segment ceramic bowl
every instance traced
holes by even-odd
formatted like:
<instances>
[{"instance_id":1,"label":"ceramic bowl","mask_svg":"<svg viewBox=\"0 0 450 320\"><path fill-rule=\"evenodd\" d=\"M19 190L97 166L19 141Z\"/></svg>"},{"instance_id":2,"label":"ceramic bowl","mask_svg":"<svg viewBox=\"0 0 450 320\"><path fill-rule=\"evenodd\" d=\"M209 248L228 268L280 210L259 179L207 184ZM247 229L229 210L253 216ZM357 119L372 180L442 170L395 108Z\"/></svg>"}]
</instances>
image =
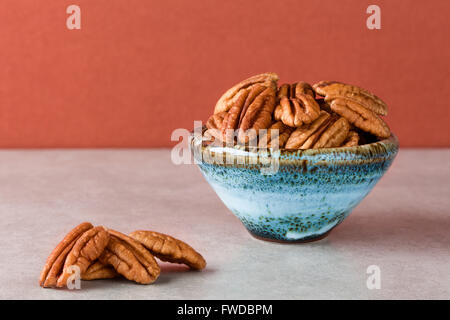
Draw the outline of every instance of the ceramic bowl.
<instances>
[{"instance_id":1,"label":"ceramic bowl","mask_svg":"<svg viewBox=\"0 0 450 320\"><path fill-rule=\"evenodd\" d=\"M324 237L334 228L339 225L372 189L390 166L398 151L398 139L393 135L387 139L374 143L353 147L298 150L280 150L276 153L254 149L254 151L220 147L210 147L202 145L201 136L192 134L190 140L190 148L201 171L206 179L226 206L236 215L251 234L259 239L287 242L302 242L318 240Z\"/></svg>"}]
</instances>

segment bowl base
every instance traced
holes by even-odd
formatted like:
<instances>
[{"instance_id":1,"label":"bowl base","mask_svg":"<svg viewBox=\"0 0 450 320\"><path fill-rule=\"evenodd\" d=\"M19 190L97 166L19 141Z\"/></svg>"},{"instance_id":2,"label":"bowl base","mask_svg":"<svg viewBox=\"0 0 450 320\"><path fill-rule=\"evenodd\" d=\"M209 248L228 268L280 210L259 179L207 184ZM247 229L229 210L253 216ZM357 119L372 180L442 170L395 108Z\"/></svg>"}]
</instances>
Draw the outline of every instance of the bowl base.
<instances>
[{"instance_id":1,"label":"bowl base","mask_svg":"<svg viewBox=\"0 0 450 320\"><path fill-rule=\"evenodd\" d=\"M248 230L247 230L250 234L253 237L258 240L262 240L263 241L279 243L284 244L299 244L312 242L319 241L327 237L332 230L332 229L325 233L314 237L310 237L306 239L292 240L285 240L269 238L260 236Z\"/></svg>"}]
</instances>

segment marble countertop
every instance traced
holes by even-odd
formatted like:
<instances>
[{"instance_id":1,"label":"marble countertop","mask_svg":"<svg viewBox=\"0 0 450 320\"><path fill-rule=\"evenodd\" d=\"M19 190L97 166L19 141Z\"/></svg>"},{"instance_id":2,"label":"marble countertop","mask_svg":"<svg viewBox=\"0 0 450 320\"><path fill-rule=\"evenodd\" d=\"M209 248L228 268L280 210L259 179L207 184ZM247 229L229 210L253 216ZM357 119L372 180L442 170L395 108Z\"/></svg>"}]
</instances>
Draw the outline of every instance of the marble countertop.
<instances>
[{"instance_id":1,"label":"marble countertop","mask_svg":"<svg viewBox=\"0 0 450 320\"><path fill-rule=\"evenodd\" d=\"M195 165L174 165L170 160L170 150L157 149L153 150L0 150L0 240L2 252L0 256L0 299L316 299L375 299L450 298L450 150L401 150L392 167L375 188L347 219L324 240L306 244L286 245L256 240L250 236L238 220L229 212L206 182ZM43 289L38 286L38 276L47 256L69 229L83 221L104 225L127 233L137 229L151 229L179 237L198 249L209 262L204 272L189 271L182 266L163 264L160 278L152 285L145 286L122 280L83 281L80 290L63 290ZM367 288L367 270L372 264L380 269L381 289Z\"/></svg>"}]
</instances>

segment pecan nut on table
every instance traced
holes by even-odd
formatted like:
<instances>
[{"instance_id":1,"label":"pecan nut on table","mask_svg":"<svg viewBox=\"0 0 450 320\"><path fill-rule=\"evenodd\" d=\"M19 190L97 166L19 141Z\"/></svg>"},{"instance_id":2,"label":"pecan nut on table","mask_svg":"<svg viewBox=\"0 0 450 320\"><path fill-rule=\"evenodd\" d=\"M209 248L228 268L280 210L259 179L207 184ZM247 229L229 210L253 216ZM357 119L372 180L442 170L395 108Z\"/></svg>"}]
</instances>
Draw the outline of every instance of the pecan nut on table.
<instances>
[{"instance_id":1,"label":"pecan nut on table","mask_svg":"<svg viewBox=\"0 0 450 320\"><path fill-rule=\"evenodd\" d=\"M390 129L382 117L387 115L387 105L379 97L360 87L335 81L322 81L312 85L305 82L299 82L292 84L283 84L278 87L278 76L274 73L265 73L254 76L242 81L226 91L218 101L214 109L214 114L209 117L206 124L205 140L214 141L214 144L231 146L238 145L247 145L253 143L259 147L276 147L288 149L301 149L350 147L373 142L387 138L391 135Z\"/></svg>"},{"instance_id":2,"label":"pecan nut on table","mask_svg":"<svg viewBox=\"0 0 450 320\"><path fill-rule=\"evenodd\" d=\"M206 261L200 254L187 244L182 241L167 235L152 231L135 231L128 236L117 231L100 226L94 227L90 222L84 222L71 230L55 248L47 259L40 276L39 282L42 287L66 287L68 281L73 272L74 265L79 268L81 280L111 279L120 276L140 284L150 284L157 280L160 274L161 270L154 256L163 261L184 264L195 270L200 270L206 268Z\"/></svg>"}]
</instances>

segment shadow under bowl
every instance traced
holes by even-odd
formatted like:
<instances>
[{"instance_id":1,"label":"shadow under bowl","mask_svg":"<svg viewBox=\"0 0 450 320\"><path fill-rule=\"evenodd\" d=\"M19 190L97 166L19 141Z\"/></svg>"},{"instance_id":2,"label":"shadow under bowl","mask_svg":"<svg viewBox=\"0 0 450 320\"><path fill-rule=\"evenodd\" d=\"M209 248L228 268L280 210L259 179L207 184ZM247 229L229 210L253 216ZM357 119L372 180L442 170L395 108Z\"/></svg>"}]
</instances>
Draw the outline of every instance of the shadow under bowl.
<instances>
[{"instance_id":1,"label":"shadow under bowl","mask_svg":"<svg viewBox=\"0 0 450 320\"><path fill-rule=\"evenodd\" d=\"M203 175L226 206L237 216L252 235L259 239L283 242L306 242L323 239L334 227L340 224L371 190L391 165L398 152L398 139L393 135L387 139L373 143L354 147L299 150L291 150L281 149L277 152L257 149L253 151L233 148L206 146L202 143L201 135L193 133L190 138L190 149Z\"/></svg>"}]
</instances>

